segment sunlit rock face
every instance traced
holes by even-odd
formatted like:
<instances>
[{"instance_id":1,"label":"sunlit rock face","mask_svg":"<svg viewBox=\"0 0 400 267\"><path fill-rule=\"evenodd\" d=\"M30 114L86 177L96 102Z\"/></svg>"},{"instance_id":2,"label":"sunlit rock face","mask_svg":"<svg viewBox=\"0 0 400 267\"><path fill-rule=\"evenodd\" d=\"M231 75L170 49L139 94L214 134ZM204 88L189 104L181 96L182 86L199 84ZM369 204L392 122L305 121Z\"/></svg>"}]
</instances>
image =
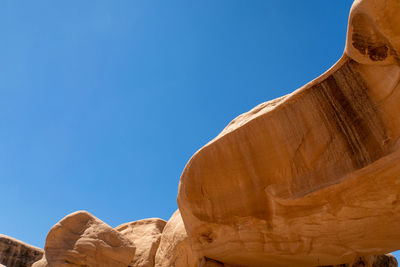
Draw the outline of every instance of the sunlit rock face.
<instances>
[{"instance_id":1,"label":"sunlit rock face","mask_svg":"<svg viewBox=\"0 0 400 267\"><path fill-rule=\"evenodd\" d=\"M400 3L398 0L356 0L353 5L349 22L348 34L347 38L346 53L355 60L362 64L384 65L399 64L400 60L399 56L400 48L400 15L399 17Z\"/></svg>"},{"instance_id":2,"label":"sunlit rock face","mask_svg":"<svg viewBox=\"0 0 400 267\"><path fill-rule=\"evenodd\" d=\"M398 261L392 256L384 253L400 249L400 74L400 0L355 0L351 12L344 56L325 74L289 95L262 104L235 119L213 140L197 152L188 163L181 177L178 198L179 210L174 213L168 222L158 219L148 219L124 224L114 229L89 213L81 211L68 215L53 227L47 236L44 256L39 260L43 251L13 239L0 235L0 263L10 267L30 266L37 267L153 267L279 267L286 266L396 267Z\"/></svg>"},{"instance_id":3,"label":"sunlit rock face","mask_svg":"<svg viewBox=\"0 0 400 267\"><path fill-rule=\"evenodd\" d=\"M155 256L161 240L161 235L166 224L166 221L156 218L151 219L146 219L123 224L115 228L119 232L133 243L134 243L136 248L135 257L129 265L131 267L153 267L155 264Z\"/></svg>"},{"instance_id":4,"label":"sunlit rock face","mask_svg":"<svg viewBox=\"0 0 400 267\"><path fill-rule=\"evenodd\" d=\"M155 267L199 267L198 263L199 261L197 257L193 254L191 246L179 211L176 211L171 217L165 226L162 234L161 239L155 258Z\"/></svg>"},{"instance_id":5,"label":"sunlit rock face","mask_svg":"<svg viewBox=\"0 0 400 267\"><path fill-rule=\"evenodd\" d=\"M135 245L127 238L119 232L89 213L84 211L78 211L67 216L58 223L52 227L46 238L45 253L43 259L33 264L33 267L79 267L85 266L96 267L127 267L134 257L135 253Z\"/></svg>"},{"instance_id":6,"label":"sunlit rock face","mask_svg":"<svg viewBox=\"0 0 400 267\"><path fill-rule=\"evenodd\" d=\"M350 15L347 44L343 57L325 74L289 95L260 105L235 119L213 140L197 152L188 163L181 177L178 198L178 204L194 253L200 257L205 257L221 262L246 266L319 266L349 263L359 256L383 254L400 249L400 184L400 78L400 0L361 0L355 1Z\"/></svg>"},{"instance_id":7,"label":"sunlit rock face","mask_svg":"<svg viewBox=\"0 0 400 267\"><path fill-rule=\"evenodd\" d=\"M30 267L33 263L37 261L41 258L43 254L43 250L39 248L34 247L16 239L0 234L0 266L17 267Z\"/></svg>"}]
</instances>

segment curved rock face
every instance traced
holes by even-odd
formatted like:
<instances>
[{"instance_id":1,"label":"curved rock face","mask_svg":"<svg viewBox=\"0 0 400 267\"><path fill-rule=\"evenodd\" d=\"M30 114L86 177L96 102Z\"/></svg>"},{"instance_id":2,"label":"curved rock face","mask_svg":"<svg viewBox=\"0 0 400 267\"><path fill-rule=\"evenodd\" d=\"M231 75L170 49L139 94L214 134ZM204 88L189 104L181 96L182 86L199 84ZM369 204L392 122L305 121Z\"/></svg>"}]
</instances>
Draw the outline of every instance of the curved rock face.
<instances>
[{"instance_id":1,"label":"curved rock face","mask_svg":"<svg viewBox=\"0 0 400 267\"><path fill-rule=\"evenodd\" d=\"M187 165L181 177L178 198L178 205L195 254L229 264L249 266L316 266L348 263L360 255L382 254L400 249L400 231L393 231L400 228L400 149L398 142L400 135L400 70L398 56L400 49L400 2L396 0L360 0L355 2L351 12L346 51L340 61L325 74L290 95L262 104L231 122L222 133L195 154Z\"/></svg>"},{"instance_id":2,"label":"curved rock face","mask_svg":"<svg viewBox=\"0 0 400 267\"><path fill-rule=\"evenodd\" d=\"M192 253L192 249L183 223L179 210L175 212L167 223L162 234L160 244L158 249L156 253L155 262L155 267L199 267L198 265L199 259Z\"/></svg>"},{"instance_id":3,"label":"curved rock face","mask_svg":"<svg viewBox=\"0 0 400 267\"><path fill-rule=\"evenodd\" d=\"M134 243L136 248L135 256L133 260L129 266L134 267L153 267L155 264L155 256L161 240L161 235L166 224L166 221L159 219L145 219L138 221L132 222L121 225L115 228L119 232Z\"/></svg>"},{"instance_id":4,"label":"curved rock face","mask_svg":"<svg viewBox=\"0 0 400 267\"><path fill-rule=\"evenodd\" d=\"M349 22L349 26L347 39L346 52L353 59L362 64L385 65L396 64L400 63L399 52L400 54L400 18L399 14L400 10L400 2L396 0L356 0L353 5Z\"/></svg>"},{"instance_id":5,"label":"curved rock face","mask_svg":"<svg viewBox=\"0 0 400 267\"><path fill-rule=\"evenodd\" d=\"M45 257L40 261L34 264L33 267L57 266L58 267L79 267L83 266L98 267L127 267L134 257L135 253L135 247L133 243L119 232L106 224L89 213L84 211L80 211L68 215L53 227L47 235L45 247Z\"/></svg>"},{"instance_id":6,"label":"curved rock face","mask_svg":"<svg viewBox=\"0 0 400 267\"><path fill-rule=\"evenodd\" d=\"M39 248L34 247L16 239L0 234L0 266L2 264L9 267L29 267L35 262L39 260L43 255L43 250Z\"/></svg>"}]
</instances>

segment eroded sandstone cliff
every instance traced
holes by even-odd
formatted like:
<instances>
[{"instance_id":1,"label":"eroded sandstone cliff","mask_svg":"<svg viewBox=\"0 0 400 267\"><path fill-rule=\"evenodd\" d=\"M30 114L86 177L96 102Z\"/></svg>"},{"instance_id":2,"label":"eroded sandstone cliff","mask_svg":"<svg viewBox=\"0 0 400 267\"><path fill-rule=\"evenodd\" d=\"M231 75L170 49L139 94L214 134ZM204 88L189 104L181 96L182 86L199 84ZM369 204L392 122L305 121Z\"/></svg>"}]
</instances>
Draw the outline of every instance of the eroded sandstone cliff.
<instances>
[{"instance_id":1,"label":"eroded sandstone cliff","mask_svg":"<svg viewBox=\"0 0 400 267\"><path fill-rule=\"evenodd\" d=\"M2 264L8 267L29 267L35 262L41 258L43 254L43 250L39 248L29 245L23 242L13 238L0 234L0 266Z\"/></svg>"},{"instance_id":2,"label":"eroded sandstone cliff","mask_svg":"<svg viewBox=\"0 0 400 267\"><path fill-rule=\"evenodd\" d=\"M218 136L194 155L187 165L181 177L178 199L179 208L195 254L227 263L248 266L310 266L349 263L359 255L381 254L400 249L400 234L392 231L400 227L399 199L400 185L400 149L398 141L400 136L400 60L400 2L395 0L361 0L355 2L351 11L346 49L345 53L338 63L322 76L289 95L260 105L249 112L238 117Z\"/></svg>"},{"instance_id":3,"label":"eroded sandstone cliff","mask_svg":"<svg viewBox=\"0 0 400 267\"><path fill-rule=\"evenodd\" d=\"M150 219L124 224L114 229L87 212L79 212L68 215L53 227L47 236L44 257L35 263L33 267L71 267L76 266L99 267L103 266L212 267L283 267L319 266L390 267L398 266L396 259L386 253L400 249L400 170L400 0L355 0L351 11L344 56L325 74L289 95L264 103L235 119L213 140L198 151L187 164L181 177L178 195L178 209L167 222L160 219ZM0 237L0 262L10 267L28 266L42 255L42 251L11 240L6 243Z\"/></svg>"}]
</instances>

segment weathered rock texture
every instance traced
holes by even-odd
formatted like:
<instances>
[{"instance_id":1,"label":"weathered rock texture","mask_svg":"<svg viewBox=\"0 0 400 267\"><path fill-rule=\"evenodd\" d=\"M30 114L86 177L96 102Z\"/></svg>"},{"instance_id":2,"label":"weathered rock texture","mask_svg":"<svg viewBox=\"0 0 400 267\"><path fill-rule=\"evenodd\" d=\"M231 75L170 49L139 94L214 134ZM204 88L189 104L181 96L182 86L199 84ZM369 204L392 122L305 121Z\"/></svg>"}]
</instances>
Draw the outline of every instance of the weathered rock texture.
<instances>
[{"instance_id":1,"label":"weathered rock texture","mask_svg":"<svg viewBox=\"0 0 400 267\"><path fill-rule=\"evenodd\" d=\"M198 266L201 267L244 267L246 266L241 266L235 265L225 264L221 262L211 259L204 257L199 261L199 262Z\"/></svg>"},{"instance_id":2,"label":"weathered rock texture","mask_svg":"<svg viewBox=\"0 0 400 267\"><path fill-rule=\"evenodd\" d=\"M39 248L34 247L16 239L0 234L0 266L2 264L9 267L29 267L35 262L39 260L43 255L43 250Z\"/></svg>"},{"instance_id":3,"label":"weathered rock texture","mask_svg":"<svg viewBox=\"0 0 400 267\"><path fill-rule=\"evenodd\" d=\"M153 267L155 264L155 256L161 240L161 235L166 224L166 221L159 219L147 219L128 223L119 226L115 228L117 230L123 235L134 243L136 248L135 256L133 260L129 266L136 267Z\"/></svg>"},{"instance_id":4,"label":"weathered rock texture","mask_svg":"<svg viewBox=\"0 0 400 267\"><path fill-rule=\"evenodd\" d=\"M167 223L162 234L160 244L156 254L155 261L155 267L198 267L199 260L192 252L191 246L179 211L176 211Z\"/></svg>"},{"instance_id":5,"label":"weathered rock texture","mask_svg":"<svg viewBox=\"0 0 400 267\"><path fill-rule=\"evenodd\" d=\"M135 253L135 247L133 243L119 232L98 219L89 213L84 211L78 211L67 216L54 226L50 231L46 239L45 250L45 258L32 265L35 267L42 267L46 266L53 267L80 267L84 266L93 267L127 267L134 257Z\"/></svg>"},{"instance_id":6,"label":"weathered rock texture","mask_svg":"<svg viewBox=\"0 0 400 267\"><path fill-rule=\"evenodd\" d=\"M397 267L398 263L395 257L391 254L385 254L387 255L368 256L357 258L352 264L348 264L347 267Z\"/></svg>"},{"instance_id":7,"label":"weathered rock texture","mask_svg":"<svg viewBox=\"0 0 400 267\"><path fill-rule=\"evenodd\" d=\"M352 9L352 13L350 17L347 42L345 53L359 63L366 65L379 65L383 66L394 65L399 65L400 61L399 55L400 47L400 43L399 39L400 33L400 15L399 17L400 4L398 0L355 0Z\"/></svg>"},{"instance_id":8,"label":"weathered rock texture","mask_svg":"<svg viewBox=\"0 0 400 267\"><path fill-rule=\"evenodd\" d=\"M178 205L195 254L222 262L247 266L312 266L342 264L350 262L359 255L383 254L400 249L400 232L393 229L400 229L400 147L398 142L400 135L400 0L359 0L354 3L350 17L346 52L336 65L323 75L290 95L262 104L231 122L222 133L195 154L186 166L181 178L178 197Z\"/></svg>"},{"instance_id":9,"label":"weathered rock texture","mask_svg":"<svg viewBox=\"0 0 400 267\"><path fill-rule=\"evenodd\" d=\"M351 263L332 266L320 266L323 267L397 267L398 265L396 258L391 254L388 254L384 255L374 255L370 256L358 257Z\"/></svg>"},{"instance_id":10,"label":"weathered rock texture","mask_svg":"<svg viewBox=\"0 0 400 267\"><path fill-rule=\"evenodd\" d=\"M231 122L218 136L194 155L187 165L181 177L178 198L179 209L166 224L163 220L151 219L125 224L114 229L86 212L77 212L66 217L51 229L46 239L45 256L32 267L107 267L145 266L170 267L207 267L316 266L391 267L398 266L395 258L389 255L373 256L400 249L400 196L400 0L355 0L350 16L347 43L343 57L326 73L290 95L262 104ZM7 244L7 248L13 247L13 255L20 255L26 246ZM16 261L25 257L7 257Z\"/></svg>"}]
</instances>

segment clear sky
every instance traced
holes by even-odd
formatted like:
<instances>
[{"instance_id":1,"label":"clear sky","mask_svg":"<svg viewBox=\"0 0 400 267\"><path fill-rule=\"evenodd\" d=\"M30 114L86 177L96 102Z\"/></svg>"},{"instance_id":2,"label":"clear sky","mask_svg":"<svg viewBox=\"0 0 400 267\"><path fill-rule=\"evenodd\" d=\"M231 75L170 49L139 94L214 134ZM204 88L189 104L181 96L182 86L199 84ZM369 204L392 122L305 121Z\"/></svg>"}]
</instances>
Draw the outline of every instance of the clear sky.
<instances>
[{"instance_id":1,"label":"clear sky","mask_svg":"<svg viewBox=\"0 0 400 267\"><path fill-rule=\"evenodd\" d=\"M42 248L49 229L64 216L76 210L87 210L112 226L149 217L159 217L167 220L177 208L176 199L179 177L191 155L219 133L232 119L262 102L287 94L320 75L339 59L344 48L348 15L352 1L290 0L206 0L198 1L176 0L74 0L64 1L42 0L5 0L0 3L0 168L1 209L0 232Z\"/></svg>"}]
</instances>

